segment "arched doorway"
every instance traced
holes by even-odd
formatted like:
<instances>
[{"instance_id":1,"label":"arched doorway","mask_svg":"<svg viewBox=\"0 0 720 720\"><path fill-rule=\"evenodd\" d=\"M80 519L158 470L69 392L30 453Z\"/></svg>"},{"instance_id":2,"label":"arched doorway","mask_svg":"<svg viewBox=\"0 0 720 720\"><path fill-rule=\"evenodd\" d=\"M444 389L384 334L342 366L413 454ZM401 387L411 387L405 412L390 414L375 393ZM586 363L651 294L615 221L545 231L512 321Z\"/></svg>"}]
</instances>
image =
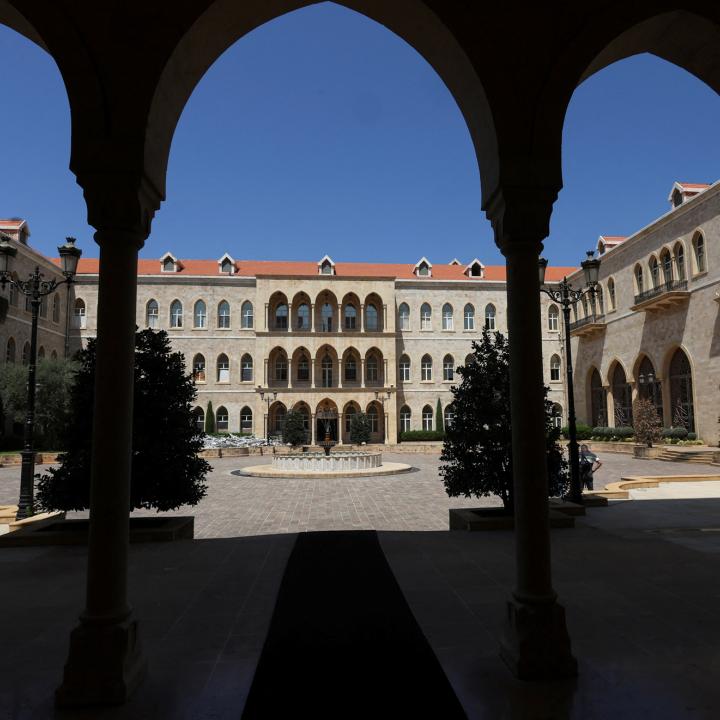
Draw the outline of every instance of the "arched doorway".
<instances>
[{"instance_id":1,"label":"arched doorway","mask_svg":"<svg viewBox=\"0 0 720 720\"><path fill-rule=\"evenodd\" d=\"M276 401L270 406L267 421L267 437L281 437L285 418L287 411L286 407L281 401Z\"/></svg>"},{"instance_id":2,"label":"arched doorway","mask_svg":"<svg viewBox=\"0 0 720 720\"><path fill-rule=\"evenodd\" d=\"M318 442L326 438L337 442L339 438L338 432L339 419L337 406L332 400L326 399L318 404L315 415L315 423L316 441Z\"/></svg>"},{"instance_id":3,"label":"arched doorway","mask_svg":"<svg viewBox=\"0 0 720 720\"><path fill-rule=\"evenodd\" d=\"M607 405L605 389L603 388L601 376L597 368L594 368L591 374L590 381L590 391L591 421L592 427L607 427Z\"/></svg>"},{"instance_id":4,"label":"arched doorway","mask_svg":"<svg viewBox=\"0 0 720 720\"><path fill-rule=\"evenodd\" d=\"M669 372L671 407L671 417L672 425L678 427L684 427L690 432L695 432L692 369L688 357L682 349L678 348L671 357Z\"/></svg>"},{"instance_id":5,"label":"arched doorway","mask_svg":"<svg viewBox=\"0 0 720 720\"><path fill-rule=\"evenodd\" d=\"M661 421L663 420L662 386L652 362L648 356L644 356L640 364L636 375L639 397L647 399L652 402Z\"/></svg>"},{"instance_id":6,"label":"arched doorway","mask_svg":"<svg viewBox=\"0 0 720 720\"><path fill-rule=\"evenodd\" d=\"M623 427L632 426L632 390L627 381L624 369L620 363L616 363L612 376L611 384L614 404L614 427Z\"/></svg>"}]
</instances>

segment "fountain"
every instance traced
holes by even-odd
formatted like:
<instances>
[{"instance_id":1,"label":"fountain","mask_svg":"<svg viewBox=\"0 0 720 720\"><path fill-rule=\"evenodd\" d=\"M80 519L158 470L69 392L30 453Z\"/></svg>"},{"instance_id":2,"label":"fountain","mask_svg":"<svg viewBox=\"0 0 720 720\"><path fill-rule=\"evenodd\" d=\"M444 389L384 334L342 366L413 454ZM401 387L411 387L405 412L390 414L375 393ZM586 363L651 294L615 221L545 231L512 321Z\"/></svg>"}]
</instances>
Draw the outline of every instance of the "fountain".
<instances>
[{"instance_id":1,"label":"fountain","mask_svg":"<svg viewBox=\"0 0 720 720\"><path fill-rule=\"evenodd\" d=\"M249 467L232 473L256 477L286 477L290 478L315 477L340 477L395 474L410 471L412 466L400 463L383 463L381 451L350 450L330 452L337 443L331 436L332 421L338 419L337 411L325 409L317 412L316 418L322 422L324 431L323 438L318 444L324 452L293 452L273 455L271 464Z\"/></svg>"}]
</instances>

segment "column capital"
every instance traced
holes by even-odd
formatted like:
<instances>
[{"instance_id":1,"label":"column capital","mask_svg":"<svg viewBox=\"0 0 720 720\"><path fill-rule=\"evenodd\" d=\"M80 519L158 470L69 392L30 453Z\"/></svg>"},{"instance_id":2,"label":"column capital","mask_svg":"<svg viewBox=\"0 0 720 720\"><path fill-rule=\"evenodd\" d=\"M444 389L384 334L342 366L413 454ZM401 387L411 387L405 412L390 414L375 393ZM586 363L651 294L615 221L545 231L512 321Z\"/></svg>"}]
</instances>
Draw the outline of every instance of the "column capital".
<instances>
[{"instance_id":1,"label":"column capital","mask_svg":"<svg viewBox=\"0 0 720 720\"><path fill-rule=\"evenodd\" d=\"M523 186L499 186L484 205L485 212L493 227L496 243L506 257L509 253L531 251L540 254L542 247L542 240L549 235L549 223L553 205L557 197L558 189L547 187Z\"/></svg>"},{"instance_id":2,"label":"column capital","mask_svg":"<svg viewBox=\"0 0 720 720\"><path fill-rule=\"evenodd\" d=\"M77 182L82 187L88 211L88 223L96 228L95 239L101 245L106 242L117 243L119 238L140 248L150 233L151 224L155 214L164 198L160 192L147 177L124 173L102 173L91 172L77 174Z\"/></svg>"}]
</instances>

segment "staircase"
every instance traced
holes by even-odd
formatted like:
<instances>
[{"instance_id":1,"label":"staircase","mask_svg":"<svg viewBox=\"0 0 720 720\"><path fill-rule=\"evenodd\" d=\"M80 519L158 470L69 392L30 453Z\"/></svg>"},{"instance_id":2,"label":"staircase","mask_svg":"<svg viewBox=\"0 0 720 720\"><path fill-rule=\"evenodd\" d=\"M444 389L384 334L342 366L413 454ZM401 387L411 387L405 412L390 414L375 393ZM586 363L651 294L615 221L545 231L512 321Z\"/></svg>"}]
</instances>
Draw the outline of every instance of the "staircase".
<instances>
[{"instance_id":1,"label":"staircase","mask_svg":"<svg viewBox=\"0 0 720 720\"><path fill-rule=\"evenodd\" d=\"M709 464L713 463L716 451L703 449L693 449L687 446L679 448L673 447L664 447L658 459L673 462L683 462L701 464Z\"/></svg>"}]
</instances>

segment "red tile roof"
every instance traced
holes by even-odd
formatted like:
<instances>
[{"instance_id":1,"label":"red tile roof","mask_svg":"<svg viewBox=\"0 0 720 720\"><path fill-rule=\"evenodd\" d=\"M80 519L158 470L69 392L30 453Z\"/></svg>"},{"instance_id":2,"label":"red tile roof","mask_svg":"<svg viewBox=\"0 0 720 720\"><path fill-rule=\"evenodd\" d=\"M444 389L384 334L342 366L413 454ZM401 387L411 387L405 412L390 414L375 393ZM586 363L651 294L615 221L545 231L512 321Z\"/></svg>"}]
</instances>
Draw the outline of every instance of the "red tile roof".
<instances>
[{"instance_id":1,"label":"red tile roof","mask_svg":"<svg viewBox=\"0 0 720 720\"><path fill-rule=\"evenodd\" d=\"M0 226L19 227L25 223L25 220L19 219L0 219Z\"/></svg>"},{"instance_id":2,"label":"red tile roof","mask_svg":"<svg viewBox=\"0 0 720 720\"><path fill-rule=\"evenodd\" d=\"M431 277L418 278L413 274L415 264L349 263L338 262L335 265L336 277L389 278L397 279L444 280L487 280L504 281L506 277L505 266L484 266L484 278L469 277L464 274L464 267L456 265L433 265ZM236 261L237 275L253 277L263 276L318 277L318 267L316 262L294 261L244 261ZM182 269L175 273L162 273L160 261L155 259L140 259L138 265L138 275L196 276L219 276L217 260L193 260L179 259ZM577 267L547 267L546 279L551 282L560 280L576 271ZM95 258L80 258L78 274L96 275L99 271L99 260ZM56 264L60 261L53 259Z\"/></svg>"},{"instance_id":3,"label":"red tile roof","mask_svg":"<svg viewBox=\"0 0 720 720\"><path fill-rule=\"evenodd\" d=\"M684 188L704 189L710 187L710 184L704 183L691 183L681 182L679 180L677 184Z\"/></svg>"}]
</instances>

